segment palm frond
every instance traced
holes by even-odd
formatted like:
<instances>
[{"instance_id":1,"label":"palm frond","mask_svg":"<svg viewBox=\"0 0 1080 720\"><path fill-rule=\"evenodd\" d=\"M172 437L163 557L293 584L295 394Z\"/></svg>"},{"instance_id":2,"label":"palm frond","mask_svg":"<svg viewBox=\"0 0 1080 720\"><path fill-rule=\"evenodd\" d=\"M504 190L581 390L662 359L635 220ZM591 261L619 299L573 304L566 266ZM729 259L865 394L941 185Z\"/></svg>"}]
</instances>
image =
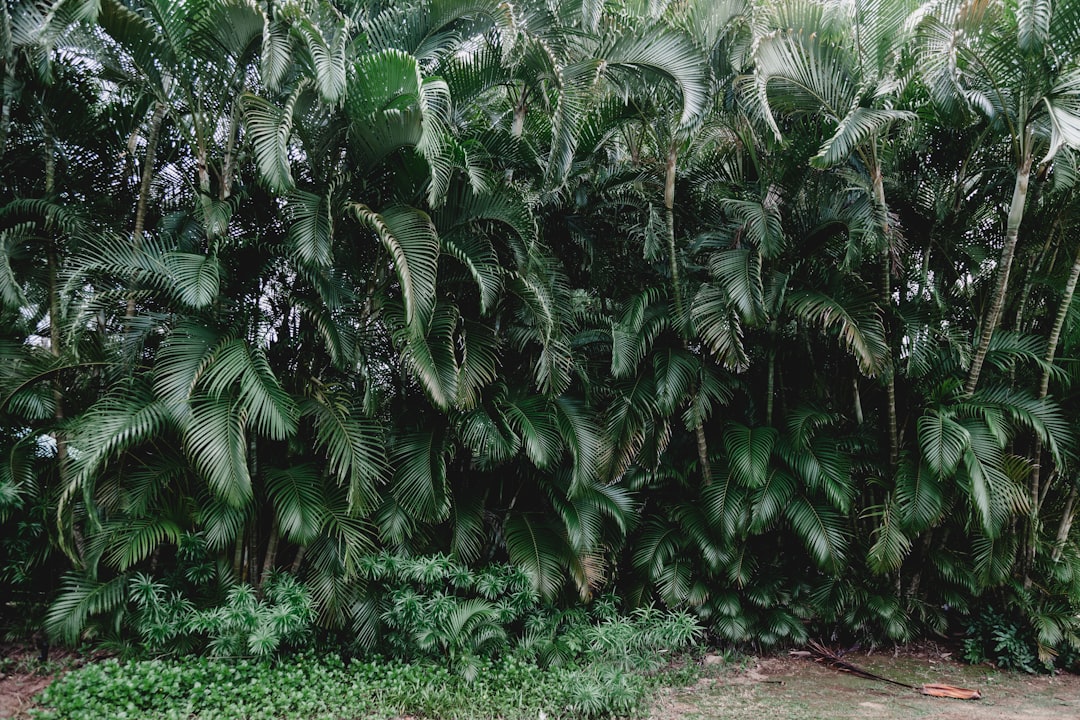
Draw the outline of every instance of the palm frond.
<instances>
[{"instance_id":1,"label":"palm frond","mask_svg":"<svg viewBox=\"0 0 1080 720\"><path fill-rule=\"evenodd\" d=\"M340 485L347 486L349 506L358 512L367 512L376 505L378 496L377 483L390 475L384 447L383 429L376 420L366 417L343 397L320 392L302 405L302 414L313 416L315 423L316 447L326 452L328 469Z\"/></svg>"},{"instance_id":2,"label":"palm frond","mask_svg":"<svg viewBox=\"0 0 1080 720\"><path fill-rule=\"evenodd\" d=\"M325 501L321 477L315 467L309 464L299 464L287 469L269 468L264 471L266 491L275 511L280 529L284 536L299 545L305 545L313 540L323 527L325 516Z\"/></svg>"},{"instance_id":3,"label":"palm frond","mask_svg":"<svg viewBox=\"0 0 1080 720\"><path fill-rule=\"evenodd\" d=\"M49 608L44 621L45 627L52 636L61 638L67 643L74 645L85 627L90 616L103 614L117 610L127 597L129 579L127 575L121 574L105 582L70 572L63 580L61 593Z\"/></svg>"},{"instance_id":4,"label":"palm frond","mask_svg":"<svg viewBox=\"0 0 1080 720\"><path fill-rule=\"evenodd\" d=\"M241 404L226 396L199 396L193 400L189 422L185 435L185 446L194 464L216 496L234 507L240 507L252 498L251 480L247 459L246 414Z\"/></svg>"},{"instance_id":5,"label":"palm frond","mask_svg":"<svg viewBox=\"0 0 1080 720\"><path fill-rule=\"evenodd\" d=\"M963 426L941 413L933 412L920 418L917 423L919 444L924 460L932 471L941 479L949 477L960 463L970 442L969 435Z\"/></svg>"},{"instance_id":6,"label":"palm frond","mask_svg":"<svg viewBox=\"0 0 1080 720\"><path fill-rule=\"evenodd\" d=\"M802 540L815 563L821 568L836 571L843 566L848 539L844 530L842 517L832 509L815 504L803 496L795 496L785 509L785 514L795 532Z\"/></svg>"},{"instance_id":7,"label":"palm frond","mask_svg":"<svg viewBox=\"0 0 1080 720\"><path fill-rule=\"evenodd\" d=\"M529 459L537 468L544 469L552 468L560 459L564 446L560 428L555 419L553 409L548 399L541 395L535 395L516 398L507 402L503 409L508 421L519 437Z\"/></svg>"},{"instance_id":8,"label":"palm frond","mask_svg":"<svg viewBox=\"0 0 1080 720\"><path fill-rule=\"evenodd\" d=\"M788 305L796 316L818 325L828 331L838 331L841 341L856 358L863 373L872 377L881 371L889 354L879 308L868 294L857 295L849 299L834 298L815 291L798 291L788 295Z\"/></svg>"},{"instance_id":9,"label":"palm frond","mask_svg":"<svg viewBox=\"0 0 1080 720\"><path fill-rule=\"evenodd\" d=\"M417 520L436 522L446 520L450 510L450 500L446 477L446 436L440 432L423 431L400 436L394 439L390 456L394 471L391 488L394 495L406 511Z\"/></svg>"},{"instance_id":10,"label":"palm frond","mask_svg":"<svg viewBox=\"0 0 1080 720\"><path fill-rule=\"evenodd\" d=\"M554 598L564 581L564 570L565 540L559 536L558 532L534 515L519 512L510 516L504 524L503 531L507 550L511 563L525 571L531 580L533 589L545 598Z\"/></svg>"},{"instance_id":11,"label":"palm frond","mask_svg":"<svg viewBox=\"0 0 1080 720\"><path fill-rule=\"evenodd\" d=\"M393 206L379 214L362 204L355 203L350 206L355 216L374 231L390 255L398 278L405 307L406 323L419 330L426 324L434 308L437 265L440 247L436 231L428 215L414 208L402 206Z\"/></svg>"}]
</instances>

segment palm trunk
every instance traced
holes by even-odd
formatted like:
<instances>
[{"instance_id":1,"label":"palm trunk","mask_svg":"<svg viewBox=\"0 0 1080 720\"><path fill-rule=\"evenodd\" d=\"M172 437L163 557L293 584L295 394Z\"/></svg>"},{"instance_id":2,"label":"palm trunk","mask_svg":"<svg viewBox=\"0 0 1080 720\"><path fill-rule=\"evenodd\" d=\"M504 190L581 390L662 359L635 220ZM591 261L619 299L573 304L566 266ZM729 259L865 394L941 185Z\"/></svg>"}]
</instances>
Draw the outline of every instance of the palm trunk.
<instances>
[{"instance_id":1,"label":"palm trunk","mask_svg":"<svg viewBox=\"0 0 1080 720\"><path fill-rule=\"evenodd\" d=\"M881 282L880 291L886 340L890 353L884 372L886 373L887 417L886 431L889 450L889 464L894 473L898 462L899 451L895 376L892 358L892 345L890 335L890 311L892 303L890 229L888 219L888 211L885 198L882 173L874 149L873 190L878 208L882 215L882 230L885 246L883 250Z\"/></svg>"},{"instance_id":2,"label":"palm trunk","mask_svg":"<svg viewBox=\"0 0 1080 720\"><path fill-rule=\"evenodd\" d=\"M15 70L15 56L12 38L12 25L11 14L7 2L2 2L0 6L0 36L7 40L9 48L3 59L3 77L0 81L0 120L0 158L4 155L6 148L6 141L11 119L11 112L14 101L13 95L9 93L9 88L14 89L16 85Z\"/></svg>"},{"instance_id":3,"label":"palm trunk","mask_svg":"<svg viewBox=\"0 0 1080 720\"><path fill-rule=\"evenodd\" d=\"M303 565L303 563L307 550L307 546L300 546L297 551L296 555L290 567L290 571L292 575L297 576Z\"/></svg>"},{"instance_id":4,"label":"palm trunk","mask_svg":"<svg viewBox=\"0 0 1080 720\"><path fill-rule=\"evenodd\" d=\"M685 306L683 297L677 252L673 210L677 160L677 146L674 139L669 147L666 163L666 171L664 196L670 271L675 307L675 316L676 328L683 341L684 347L688 347L688 336L689 324L685 314ZM702 421L698 418L694 430L703 486L710 485L712 478L711 466L708 455L708 447Z\"/></svg>"},{"instance_id":5,"label":"palm trunk","mask_svg":"<svg viewBox=\"0 0 1080 720\"><path fill-rule=\"evenodd\" d=\"M518 101L515 105L511 128L511 136L517 140L522 136L523 132L524 123L528 107L527 102L528 86L524 85Z\"/></svg>"},{"instance_id":6,"label":"palm trunk","mask_svg":"<svg viewBox=\"0 0 1080 720\"><path fill-rule=\"evenodd\" d=\"M768 360L766 398L766 410L765 423L768 428L772 426L774 406L775 384L775 359L776 350L771 347L769 351ZM774 342L774 338L770 338L770 342Z\"/></svg>"},{"instance_id":7,"label":"palm trunk","mask_svg":"<svg viewBox=\"0 0 1080 720\"><path fill-rule=\"evenodd\" d=\"M1046 258L1050 255L1051 244L1056 234L1057 223L1055 223L1055 231L1049 232L1041 252L1032 261L1030 270L1026 275L1026 279L1021 292L1014 327L1016 331L1023 332L1023 321L1026 314L1027 305L1033 285L1032 279L1040 273Z\"/></svg>"},{"instance_id":8,"label":"palm trunk","mask_svg":"<svg viewBox=\"0 0 1080 720\"><path fill-rule=\"evenodd\" d=\"M244 533L242 530L237 536L235 541L232 564L232 573L235 582L241 582L243 578L244 558L244 550L245 546L244 539Z\"/></svg>"},{"instance_id":9,"label":"palm trunk","mask_svg":"<svg viewBox=\"0 0 1080 720\"><path fill-rule=\"evenodd\" d=\"M1070 272L1060 305L1048 338L1046 353L1044 358L1045 366L1041 375L1037 398L1041 400L1047 398L1052 364L1056 355L1056 351L1071 304L1080 275L1080 251L1078 251ZM1024 570L1026 588L1031 584L1030 571L1034 563L1040 514L1045 493L1041 487L1042 443L1040 436L1036 438L1033 456L1035 461L1030 482L1030 498L1031 506L1028 525L1028 534ZM1070 493L1069 512L1071 512L1073 494Z\"/></svg>"},{"instance_id":10,"label":"palm trunk","mask_svg":"<svg viewBox=\"0 0 1080 720\"><path fill-rule=\"evenodd\" d=\"M1014 189L1007 222L1005 241L998 269L998 278L991 304L980 330L979 341L964 388L964 393L969 396L975 392L992 336L999 324L1005 300L1011 266L1015 253L1020 225L1023 219L1032 161L1030 146L1031 131L1027 130L1021 144L1021 160L1016 175Z\"/></svg>"},{"instance_id":11,"label":"palm trunk","mask_svg":"<svg viewBox=\"0 0 1080 720\"><path fill-rule=\"evenodd\" d=\"M144 232L145 222L150 190L154 174L154 162L161 126L167 109L164 103L158 101L148 129L147 140L147 147L142 169L132 239L133 246L137 249L141 248ZM125 319L129 321L135 316L135 297L132 293L128 298Z\"/></svg>"},{"instance_id":12,"label":"palm trunk","mask_svg":"<svg viewBox=\"0 0 1080 720\"><path fill-rule=\"evenodd\" d=\"M1063 511L1056 538L1052 558L1054 562L1059 562L1068 538L1075 515L1075 502L1077 498L1078 490L1078 486L1074 484L1071 488Z\"/></svg>"},{"instance_id":13,"label":"palm trunk","mask_svg":"<svg viewBox=\"0 0 1080 720\"><path fill-rule=\"evenodd\" d=\"M48 283L49 340L50 352L54 359L59 359L62 353L62 340L60 319L59 276L60 256L55 237L50 235L47 241L46 252ZM53 418L56 426L53 435L57 450L57 472L60 486L65 493L68 485L69 467L69 455L65 434L59 429L65 418L64 401L60 378L56 376L52 382L52 392L54 404ZM49 125L46 121L44 135L45 159L45 195L50 198L55 190L55 145ZM80 563L83 556L83 541L80 533L73 527L73 544Z\"/></svg>"},{"instance_id":14,"label":"palm trunk","mask_svg":"<svg viewBox=\"0 0 1080 720\"><path fill-rule=\"evenodd\" d=\"M12 107L14 103L14 96L8 92L7 88L15 84L15 78L10 62L5 63L6 67L3 79L1 80L3 87L0 91L0 101L2 101L2 107L0 107L0 157L3 156L6 150L6 140L10 125Z\"/></svg>"},{"instance_id":15,"label":"palm trunk","mask_svg":"<svg viewBox=\"0 0 1080 720\"><path fill-rule=\"evenodd\" d=\"M231 188L233 181L234 166L236 161L236 142L239 128L240 116L240 105L238 101L233 103L233 107L231 115L225 152L222 164L221 182L219 194L219 199L225 202L231 195Z\"/></svg>"},{"instance_id":16,"label":"palm trunk","mask_svg":"<svg viewBox=\"0 0 1080 720\"><path fill-rule=\"evenodd\" d=\"M277 554L280 538L279 524L276 513L273 514L272 524L261 573L259 578L258 585L261 588L269 575L275 569Z\"/></svg>"}]
</instances>

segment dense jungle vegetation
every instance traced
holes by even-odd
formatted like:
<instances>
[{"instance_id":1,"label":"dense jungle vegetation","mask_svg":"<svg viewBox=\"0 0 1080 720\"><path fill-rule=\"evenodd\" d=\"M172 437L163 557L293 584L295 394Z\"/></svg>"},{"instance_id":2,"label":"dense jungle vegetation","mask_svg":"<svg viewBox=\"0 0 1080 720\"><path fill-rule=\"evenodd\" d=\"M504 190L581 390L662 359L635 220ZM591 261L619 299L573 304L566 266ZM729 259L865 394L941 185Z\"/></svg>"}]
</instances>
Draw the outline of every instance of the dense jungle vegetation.
<instances>
[{"instance_id":1,"label":"dense jungle vegetation","mask_svg":"<svg viewBox=\"0 0 1080 720\"><path fill-rule=\"evenodd\" d=\"M719 644L775 646L817 635L896 642L939 633L966 633L970 655L992 654L1003 633L1042 665L1074 663L1080 636L1079 314L1072 301L1080 271L1080 3L1063 0L66 0L0 1L0 575L7 614L68 644L87 639L167 652L261 655L327 637L352 651L440 657L468 673L516 637L542 659L561 653L563 613L656 607L689 638L701 627Z\"/></svg>"}]
</instances>

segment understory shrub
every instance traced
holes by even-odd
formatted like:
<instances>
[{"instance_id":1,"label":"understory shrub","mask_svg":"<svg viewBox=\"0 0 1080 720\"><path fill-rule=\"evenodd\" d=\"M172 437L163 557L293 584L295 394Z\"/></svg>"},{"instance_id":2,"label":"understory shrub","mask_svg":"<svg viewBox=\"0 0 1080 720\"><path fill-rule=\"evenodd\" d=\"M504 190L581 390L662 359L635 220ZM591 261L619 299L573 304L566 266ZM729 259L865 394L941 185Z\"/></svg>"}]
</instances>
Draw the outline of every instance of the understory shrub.
<instances>
[{"instance_id":1,"label":"understory shrub","mask_svg":"<svg viewBox=\"0 0 1080 720\"><path fill-rule=\"evenodd\" d=\"M386 718L413 715L444 718L495 718L533 720L542 713L550 718L596 718L640 715L658 680L611 665L571 666L547 669L510 657L498 661L480 660L472 680L431 663L406 664L395 660L343 661L338 655L306 653L276 662L195 658L180 660L148 660L123 663L113 660L88 665L61 678L39 697L43 708L35 713L36 720L123 720L130 717L151 720L314 720L322 718Z\"/></svg>"},{"instance_id":2,"label":"understory shrub","mask_svg":"<svg viewBox=\"0 0 1080 720\"><path fill-rule=\"evenodd\" d=\"M1005 593L983 604L968 620L962 645L963 659L970 663L990 662L999 668L1034 673L1059 670L1074 671L1080 668L1080 609L1061 598L1057 603L1041 598L1036 602L1031 591L1011 583Z\"/></svg>"}]
</instances>

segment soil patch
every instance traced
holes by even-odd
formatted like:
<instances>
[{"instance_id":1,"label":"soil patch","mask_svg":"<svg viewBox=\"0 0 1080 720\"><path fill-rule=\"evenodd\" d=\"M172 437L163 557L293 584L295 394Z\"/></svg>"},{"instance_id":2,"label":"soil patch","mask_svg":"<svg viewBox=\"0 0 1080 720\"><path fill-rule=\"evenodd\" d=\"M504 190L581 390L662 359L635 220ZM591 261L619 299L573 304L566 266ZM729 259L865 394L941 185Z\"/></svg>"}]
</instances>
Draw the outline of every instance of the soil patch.
<instances>
[{"instance_id":1,"label":"soil patch","mask_svg":"<svg viewBox=\"0 0 1080 720\"><path fill-rule=\"evenodd\" d=\"M737 665L706 664L707 676L691 687L664 691L651 716L651 720L701 720L742 717L758 720L830 720L834 718L859 718L863 720L908 720L927 717L936 720L1061 720L1080 717L1080 675L1034 676L1003 672L984 666L969 666L954 662L947 653L924 651L909 653L861 653L845 656L845 660L876 674L916 686L934 682L980 690L982 700L968 701L923 696L917 691L845 674L807 658L783 656L748 659Z\"/></svg>"},{"instance_id":2,"label":"soil patch","mask_svg":"<svg viewBox=\"0 0 1080 720\"><path fill-rule=\"evenodd\" d=\"M35 705L33 698L50 684L53 680L72 666L81 664L81 660L71 653L63 650L51 652L49 662L44 663L38 662L39 650L28 644L0 643L0 719L27 717L30 709Z\"/></svg>"}]
</instances>

